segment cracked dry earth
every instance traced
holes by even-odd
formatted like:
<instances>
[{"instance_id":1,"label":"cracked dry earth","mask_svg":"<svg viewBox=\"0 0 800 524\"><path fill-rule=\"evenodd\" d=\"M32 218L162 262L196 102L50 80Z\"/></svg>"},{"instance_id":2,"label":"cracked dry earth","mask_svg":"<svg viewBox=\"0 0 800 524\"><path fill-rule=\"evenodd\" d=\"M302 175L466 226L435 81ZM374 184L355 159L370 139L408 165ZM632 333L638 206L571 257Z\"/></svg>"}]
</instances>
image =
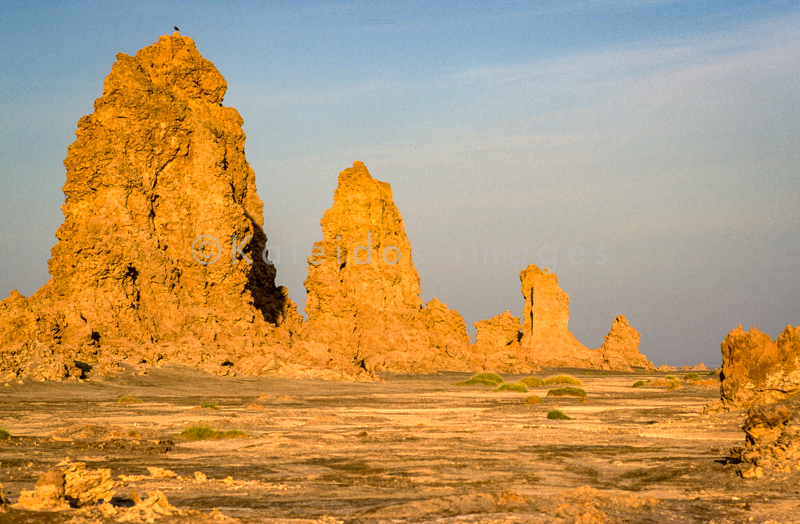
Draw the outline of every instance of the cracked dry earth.
<instances>
[{"instance_id":1,"label":"cracked dry earth","mask_svg":"<svg viewBox=\"0 0 800 524\"><path fill-rule=\"evenodd\" d=\"M10 506L0 516L2 523L211 522L459 522L634 522L800 522L800 474L786 474L758 479L741 479L727 457L729 448L743 442L743 412L701 416L703 405L719 397L718 386L688 385L673 391L652 387L630 388L633 382L655 376L621 373L585 375L582 370L546 370L536 376L568 372L582 380L589 402L572 397L545 397L548 387L532 388L529 393L497 392L486 386L455 386L468 374L382 375L379 381L355 383L273 377L218 377L169 364L140 375L130 368L120 376L58 383L29 381L0 384L0 425L13 436L0 442L0 485ZM109 468L117 486L112 504L48 512L13 508L23 490L32 490L39 476L68 457L90 469ZM247 438L189 441L178 437L184 428L201 423L216 429L247 432ZM177 510L169 514L124 512L135 501L159 490ZM557 407L574 420L548 420L545 413ZM543 397L542 405L524 404L528 393ZM136 397L141 403L117 403L122 396ZM198 407L213 402L218 409ZM506 381L522 378L504 374Z\"/></svg>"}]
</instances>

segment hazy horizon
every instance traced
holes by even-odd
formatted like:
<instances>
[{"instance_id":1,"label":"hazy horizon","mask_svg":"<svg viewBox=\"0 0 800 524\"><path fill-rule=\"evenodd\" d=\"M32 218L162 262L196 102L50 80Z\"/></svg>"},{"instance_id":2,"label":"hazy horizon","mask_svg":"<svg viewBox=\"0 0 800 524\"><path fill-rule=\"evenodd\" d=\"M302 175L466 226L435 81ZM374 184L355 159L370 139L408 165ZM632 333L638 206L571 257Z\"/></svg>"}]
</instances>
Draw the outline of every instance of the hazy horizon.
<instances>
[{"instance_id":1,"label":"hazy horizon","mask_svg":"<svg viewBox=\"0 0 800 524\"><path fill-rule=\"evenodd\" d=\"M596 1L439 5L340 1L236 6L220 2L147 2L96 6L78 2L48 3L3 2L0 153L0 301L14 288L28 297L48 280L47 263L62 217L64 160L80 117L90 113L118 52L133 55L178 25L229 82L224 105L236 108L244 120L247 159L254 170L270 245L282 247L277 279L303 311L307 266L301 253L323 238L319 221L331 204L339 172L361 159L375 178L390 183L413 250L425 303L434 296L462 314L474 341L474 322L508 311L519 317L523 308L518 274L529 262L552 269L570 298L570 329L585 346L597 348L620 313L642 334L640 349L655 365L721 364L720 344L731 328L753 326L775 338L789 324L800 325L800 211L800 5L795 1L698 2L673 0ZM472 261L473 248L496 247L497 263L492 259Z\"/></svg>"}]
</instances>

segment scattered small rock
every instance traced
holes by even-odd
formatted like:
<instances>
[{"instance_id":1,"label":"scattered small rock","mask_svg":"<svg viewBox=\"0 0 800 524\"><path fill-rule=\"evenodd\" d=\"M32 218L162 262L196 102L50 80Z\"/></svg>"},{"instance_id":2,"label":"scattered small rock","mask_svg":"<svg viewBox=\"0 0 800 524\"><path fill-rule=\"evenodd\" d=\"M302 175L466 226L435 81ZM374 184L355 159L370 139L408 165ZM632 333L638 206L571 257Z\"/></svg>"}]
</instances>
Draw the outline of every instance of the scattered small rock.
<instances>
[{"instance_id":1,"label":"scattered small rock","mask_svg":"<svg viewBox=\"0 0 800 524\"><path fill-rule=\"evenodd\" d=\"M157 467L153 466L154 467L146 467L152 478L176 478L177 474L170 470Z\"/></svg>"}]
</instances>

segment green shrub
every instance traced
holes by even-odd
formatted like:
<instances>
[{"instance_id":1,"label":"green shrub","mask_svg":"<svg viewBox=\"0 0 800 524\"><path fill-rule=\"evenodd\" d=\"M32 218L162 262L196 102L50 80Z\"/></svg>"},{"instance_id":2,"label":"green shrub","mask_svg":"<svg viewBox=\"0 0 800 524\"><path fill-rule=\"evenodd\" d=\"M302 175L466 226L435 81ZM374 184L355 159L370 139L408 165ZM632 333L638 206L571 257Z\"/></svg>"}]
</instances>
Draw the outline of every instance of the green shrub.
<instances>
[{"instance_id":1,"label":"green shrub","mask_svg":"<svg viewBox=\"0 0 800 524\"><path fill-rule=\"evenodd\" d=\"M684 380L687 381L700 380L700 376L698 374L694 373L688 373L684 376Z\"/></svg>"},{"instance_id":2,"label":"green shrub","mask_svg":"<svg viewBox=\"0 0 800 524\"><path fill-rule=\"evenodd\" d=\"M582 382L578 379L568 375L559 375L557 376L550 377L544 380L544 385L556 385L561 384L578 385L582 385Z\"/></svg>"},{"instance_id":3,"label":"green shrub","mask_svg":"<svg viewBox=\"0 0 800 524\"><path fill-rule=\"evenodd\" d=\"M219 409L216 403L212 402L205 402L200 405L200 408L206 408L218 410Z\"/></svg>"},{"instance_id":4,"label":"green shrub","mask_svg":"<svg viewBox=\"0 0 800 524\"><path fill-rule=\"evenodd\" d=\"M182 438L193 441L200 440L236 438L244 438L249 437L249 435L240 431L236 430L223 431L215 430L207 426L196 425L186 429L180 434L180 438Z\"/></svg>"},{"instance_id":5,"label":"green shrub","mask_svg":"<svg viewBox=\"0 0 800 524\"><path fill-rule=\"evenodd\" d=\"M667 380L676 380L676 377L673 375L669 375L665 377Z\"/></svg>"},{"instance_id":6,"label":"green shrub","mask_svg":"<svg viewBox=\"0 0 800 524\"><path fill-rule=\"evenodd\" d=\"M607 376L609 374L606 372L602 372L601 375Z\"/></svg>"},{"instance_id":7,"label":"green shrub","mask_svg":"<svg viewBox=\"0 0 800 524\"><path fill-rule=\"evenodd\" d=\"M494 373L485 372L475 375L468 380L457 383L457 385L474 385L476 384L492 386L497 386L505 381L498 375Z\"/></svg>"},{"instance_id":8,"label":"green shrub","mask_svg":"<svg viewBox=\"0 0 800 524\"><path fill-rule=\"evenodd\" d=\"M118 401L118 403L142 403L142 400L139 399L131 396L122 396Z\"/></svg>"},{"instance_id":9,"label":"green shrub","mask_svg":"<svg viewBox=\"0 0 800 524\"><path fill-rule=\"evenodd\" d=\"M594 375L594 372L590 371L588 371L583 374L587 375Z\"/></svg>"},{"instance_id":10,"label":"green shrub","mask_svg":"<svg viewBox=\"0 0 800 524\"><path fill-rule=\"evenodd\" d=\"M638 380L640 381L637 381L630 387L635 388L636 388L644 386L646 383L646 382L642 380Z\"/></svg>"},{"instance_id":11,"label":"green shrub","mask_svg":"<svg viewBox=\"0 0 800 524\"><path fill-rule=\"evenodd\" d=\"M0 428L0 440L6 440L11 438L11 435L7 430Z\"/></svg>"},{"instance_id":12,"label":"green shrub","mask_svg":"<svg viewBox=\"0 0 800 524\"><path fill-rule=\"evenodd\" d=\"M528 387L538 387L544 385L544 381L537 377L528 377L520 380L519 382L523 384Z\"/></svg>"},{"instance_id":13,"label":"green shrub","mask_svg":"<svg viewBox=\"0 0 800 524\"><path fill-rule=\"evenodd\" d=\"M547 394L548 397L565 396L573 396L585 399L587 398L587 394L583 389L571 387L563 387L550 390Z\"/></svg>"},{"instance_id":14,"label":"green shrub","mask_svg":"<svg viewBox=\"0 0 800 524\"><path fill-rule=\"evenodd\" d=\"M573 420L565 414L559 410L552 410L547 413L547 419L554 420Z\"/></svg>"},{"instance_id":15,"label":"green shrub","mask_svg":"<svg viewBox=\"0 0 800 524\"><path fill-rule=\"evenodd\" d=\"M539 396L535 395L531 395L526 397L524 403L530 405L534 405L541 404L542 400Z\"/></svg>"},{"instance_id":16,"label":"green shrub","mask_svg":"<svg viewBox=\"0 0 800 524\"><path fill-rule=\"evenodd\" d=\"M502 391L527 392L528 391L525 385L519 382L513 383L504 383L494 390L495 392Z\"/></svg>"}]
</instances>

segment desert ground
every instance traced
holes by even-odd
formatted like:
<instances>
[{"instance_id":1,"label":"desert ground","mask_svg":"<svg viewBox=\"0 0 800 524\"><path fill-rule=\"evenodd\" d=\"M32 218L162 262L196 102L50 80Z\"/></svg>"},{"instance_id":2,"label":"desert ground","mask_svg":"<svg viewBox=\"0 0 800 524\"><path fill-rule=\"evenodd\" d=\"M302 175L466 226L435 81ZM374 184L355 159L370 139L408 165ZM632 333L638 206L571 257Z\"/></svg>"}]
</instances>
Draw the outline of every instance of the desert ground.
<instances>
[{"instance_id":1,"label":"desert ground","mask_svg":"<svg viewBox=\"0 0 800 524\"><path fill-rule=\"evenodd\" d=\"M741 479L727 452L745 439L740 427L745 412L702 415L704 405L719 398L718 376L709 384L682 383L676 390L648 385L632 389L635 381L663 379L667 373L644 374L549 368L534 375L542 377L566 373L580 379L589 399L545 396L553 386L532 387L528 392L497 392L485 385L458 386L469 374L444 372L431 375L381 374L375 381L349 382L271 377L220 377L171 364L145 370L129 367L119 376L43 383L30 379L0 383L0 426L12 436L0 441L0 485L10 505L0 516L1 523L196 521L272 522L638 522L800 522L800 474L782 474L756 479ZM23 490L32 490L39 476L67 458L90 469L109 468L117 491L110 504L48 512L13 508ZM179 436L186 428L200 424L219 430L239 430L245 437L192 441ZM135 512L134 501L161 491L173 509L154 513ZM546 414L558 408L572 420L549 420ZM541 405L525 404L525 398L533 393L543 398ZM502 375L508 383L530 375ZM680 380L686 372L672 373Z\"/></svg>"}]
</instances>

